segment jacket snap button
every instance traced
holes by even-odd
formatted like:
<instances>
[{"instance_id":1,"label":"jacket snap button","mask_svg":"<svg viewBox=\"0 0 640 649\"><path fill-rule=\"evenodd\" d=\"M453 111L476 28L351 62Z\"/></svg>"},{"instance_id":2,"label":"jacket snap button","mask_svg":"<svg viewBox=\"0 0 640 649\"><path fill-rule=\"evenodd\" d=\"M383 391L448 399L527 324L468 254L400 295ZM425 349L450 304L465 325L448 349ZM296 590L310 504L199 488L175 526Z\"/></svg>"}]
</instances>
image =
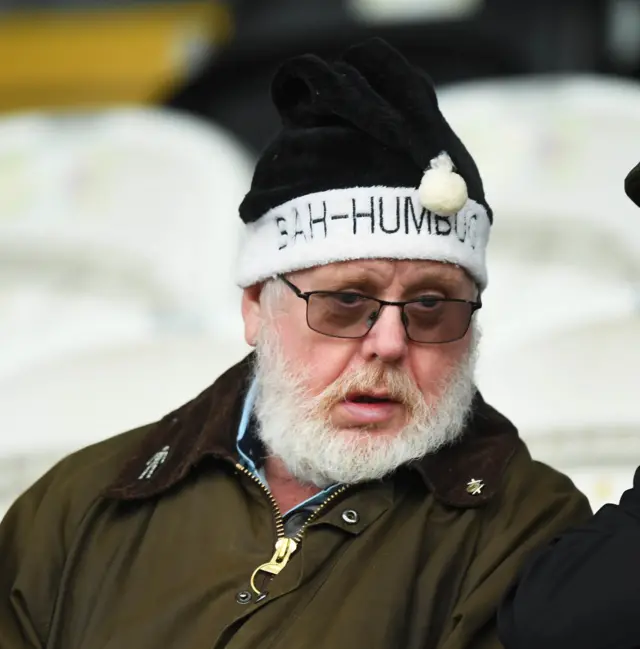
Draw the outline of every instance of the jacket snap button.
<instances>
[{"instance_id":1,"label":"jacket snap button","mask_svg":"<svg viewBox=\"0 0 640 649\"><path fill-rule=\"evenodd\" d=\"M250 603L252 599L252 595L251 592L247 591L241 591L237 593L236 598L237 603L245 605Z\"/></svg>"},{"instance_id":2,"label":"jacket snap button","mask_svg":"<svg viewBox=\"0 0 640 649\"><path fill-rule=\"evenodd\" d=\"M342 518L345 523L350 524L357 524L360 518L358 513L354 510L345 510L342 514Z\"/></svg>"}]
</instances>

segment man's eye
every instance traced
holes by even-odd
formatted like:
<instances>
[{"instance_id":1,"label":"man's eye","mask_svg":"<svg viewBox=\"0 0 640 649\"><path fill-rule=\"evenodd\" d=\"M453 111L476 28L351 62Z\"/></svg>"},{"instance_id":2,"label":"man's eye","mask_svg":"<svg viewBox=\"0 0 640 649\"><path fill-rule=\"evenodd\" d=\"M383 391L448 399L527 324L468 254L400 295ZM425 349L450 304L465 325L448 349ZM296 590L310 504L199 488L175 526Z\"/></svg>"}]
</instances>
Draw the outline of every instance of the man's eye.
<instances>
[{"instance_id":1,"label":"man's eye","mask_svg":"<svg viewBox=\"0 0 640 649\"><path fill-rule=\"evenodd\" d=\"M424 309L433 309L438 307L442 302L442 298L435 297L429 296L425 296L418 299L417 305Z\"/></svg>"},{"instance_id":2,"label":"man's eye","mask_svg":"<svg viewBox=\"0 0 640 649\"><path fill-rule=\"evenodd\" d=\"M343 293L337 293L332 296L336 301L342 305L350 306L359 304L365 299L363 296L356 293Z\"/></svg>"}]
</instances>

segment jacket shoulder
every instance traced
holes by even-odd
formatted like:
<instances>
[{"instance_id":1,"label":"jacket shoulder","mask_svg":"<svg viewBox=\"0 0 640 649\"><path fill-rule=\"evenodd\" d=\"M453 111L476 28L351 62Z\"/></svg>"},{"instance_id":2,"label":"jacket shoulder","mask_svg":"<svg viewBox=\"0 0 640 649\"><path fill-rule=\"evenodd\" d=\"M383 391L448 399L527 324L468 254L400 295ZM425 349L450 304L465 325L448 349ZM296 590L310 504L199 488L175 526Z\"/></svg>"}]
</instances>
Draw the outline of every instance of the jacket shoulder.
<instances>
[{"instance_id":1,"label":"jacket shoulder","mask_svg":"<svg viewBox=\"0 0 640 649\"><path fill-rule=\"evenodd\" d=\"M502 509L511 503L521 508L524 503L535 510L536 505L543 506L548 503L569 500L576 503L577 508L590 510L587 499L579 490L568 475L533 457L525 440L521 437L513 423L504 415L485 401L482 418L491 430L495 429L502 432L502 437L511 438L513 445L512 452L504 465L504 470L500 476L500 483L495 486L499 496L495 501L495 507Z\"/></svg>"},{"instance_id":2,"label":"jacket shoulder","mask_svg":"<svg viewBox=\"0 0 640 649\"><path fill-rule=\"evenodd\" d=\"M481 546L493 568L497 569L502 561L513 561L513 575L517 572L521 561L529 554L548 543L567 529L583 523L593 515L588 499L567 475L542 462L533 459L525 443L519 440L513 456L502 476L502 480L497 496L484 507L481 539Z\"/></svg>"},{"instance_id":3,"label":"jacket shoulder","mask_svg":"<svg viewBox=\"0 0 640 649\"><path fill-rule=\"evenodd\" d=\"M511 462L506 472L505 477L506 485L513 487L517 485L520 489L531 490L535 484L541 490L555 490L559 489L579 493L577 487L568 475L548 464L533 457L525 441L520 439Z\"/></svg>"},{"instance_id":4,"label":"jacket shoulder","mask_svg":"<svg viewBox=\"0 0 640 649\"><path fill-rule=\"evenodd\" d=\"M83 448L69 455L60 461L42 477L34 487L39 491L42 486L46 487L46 498L49 503L57 501L67 507L77 504L81 508L100 496L119 475L127 463L139 453L143 442L156 428L157 422L136 428ZM22 498L29 497L31 490L27 490Z\"/></svg>"},{"instance_id":5,"label":"jacket shoulder","mask_svg":"<svg viewBox=\"0 0 640 649\"><path fill-rule=\"evenodd\" d=\"M522 447L516 455L514 464L510 471L510 479L518 483L522 483L522 488L530 488L529 480L535 480L541 489L549 491L554 491L558 490L578 494L586 501L586 497L579 490L569 475L557 469L543 461L541 461L532 456L525 442L522 442Z\"/></svg>"},{"instance_id":6,"label":"jacket shoulder","mask_svg":"<svg viewBox=\"0 0 640 649\"><path fill-rule=\"evenodd\" d=\"M542 511L558 512L563 510L572 523L580 522L592 515L588 499L578 488L568 475L539 460L534 459L524 441L519 440L513 456L504 473L500 490L500 496L493 505L503 510L513 508L521 511L521 515L533 516Z\"/></svg>"},{"instance_id":7,"label":"jacket shoulder","mask_svg":"<svg viewBox=\"0 0 640 649\"><path fill-rule=\"evenodd\" d=\"M127 462L138 453L145 438L152 433L157 424L151 423L125 432L81 449L63 458L22 494L17 499L9 509L0 527L6 533L8 528L18 528L17 524L12 524L13 520L30 520L31 532L43 523L62 533L63 538L68 539L80 522L88 509L118 476Z\"/></svg>"},{"instance_id":8,"label":"jacket shoulder","mask_svg":"<svg viewBox=\"0 0 640 649\"><path fill-rule=\"evenodd\" d=\"M144 437L154 429L155 423L116 436L73 453L58 463L19 497L8 511L0 525L0 555L2 562L0 573L0 646L21 646L26 636L34 647L45 646L57 596L58 586L77 533L94 502L99 501L101 494L118 475L124 464L139 448Z\"/></svg>"}]
</instances>

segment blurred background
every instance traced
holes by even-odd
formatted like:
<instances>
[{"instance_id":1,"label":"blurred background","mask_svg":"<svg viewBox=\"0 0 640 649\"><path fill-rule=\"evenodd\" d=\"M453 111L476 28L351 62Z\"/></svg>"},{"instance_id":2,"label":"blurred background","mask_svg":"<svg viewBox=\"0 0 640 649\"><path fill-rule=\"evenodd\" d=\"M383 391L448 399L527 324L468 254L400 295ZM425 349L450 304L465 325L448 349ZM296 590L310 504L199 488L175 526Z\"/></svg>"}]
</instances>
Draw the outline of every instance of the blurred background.
<instances>
[{"instance_id":1,"label":"blurred background","mask_svg":"<svg viewBox=\"0 0 640 649\"><path fill-rule=\"evenodd\" d=\"M516 422L535 456L569 473L597 507L620 496L640 461L640 413L636 391L640 385L640 213L623 194L623 177L640 159L640 2L634 0L249 0L0 0L0 516L22 490L65 454L123 430L152 421L196 395L245 352L232 269L240 227L236 209L249 184L255 158L278 125L268 94L270 76L282 59L308 50L330 58L352 42L373 35L383 36L431 74L439 88L443 110L477 159L496 218L489 253L490 284L481 316L484 335L478 382L486 398Z\"/></svg>"}]
</instances>

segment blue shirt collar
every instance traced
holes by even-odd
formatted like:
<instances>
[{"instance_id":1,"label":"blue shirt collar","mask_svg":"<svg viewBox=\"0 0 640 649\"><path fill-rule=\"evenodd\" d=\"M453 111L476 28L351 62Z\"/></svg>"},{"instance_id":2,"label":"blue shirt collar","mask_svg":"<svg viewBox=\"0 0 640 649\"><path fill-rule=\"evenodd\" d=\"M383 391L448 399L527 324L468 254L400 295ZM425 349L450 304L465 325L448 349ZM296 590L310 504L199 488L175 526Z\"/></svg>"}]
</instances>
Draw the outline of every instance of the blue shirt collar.
<instances>
[{"instance_id":1,"label":"blue shirt collar","mask_svg":"<svg viewBox=\"0 0 640 649\"><path fill-rule=\"evenodd\" d=\"M250 436L251 421L257 393L257 384L254 379L250 387L244 402L241 418L238 430L236 445L239 456L242 465L260 479L264 486L268 489L269 487L261 466L257 466L255 461L251 456L249 435ZM286 514L299 510L318 507L339 485L333 485L298 505Z\"/></svg>"},{"instance_id":2,"label":"blue shirt collar","mask_svg":"<svg viewBox=\"0 0 640 649\"><path fill-rule=\"evenodd\" d=\"M244 466L258 476L258 471L255 462L249 455L247 444L247 440L249 428L255 402L257 391L257 382L253 380L244 402L241 418L239 426L236 445L241 461Z\"/></svg>"}]
</instances>

